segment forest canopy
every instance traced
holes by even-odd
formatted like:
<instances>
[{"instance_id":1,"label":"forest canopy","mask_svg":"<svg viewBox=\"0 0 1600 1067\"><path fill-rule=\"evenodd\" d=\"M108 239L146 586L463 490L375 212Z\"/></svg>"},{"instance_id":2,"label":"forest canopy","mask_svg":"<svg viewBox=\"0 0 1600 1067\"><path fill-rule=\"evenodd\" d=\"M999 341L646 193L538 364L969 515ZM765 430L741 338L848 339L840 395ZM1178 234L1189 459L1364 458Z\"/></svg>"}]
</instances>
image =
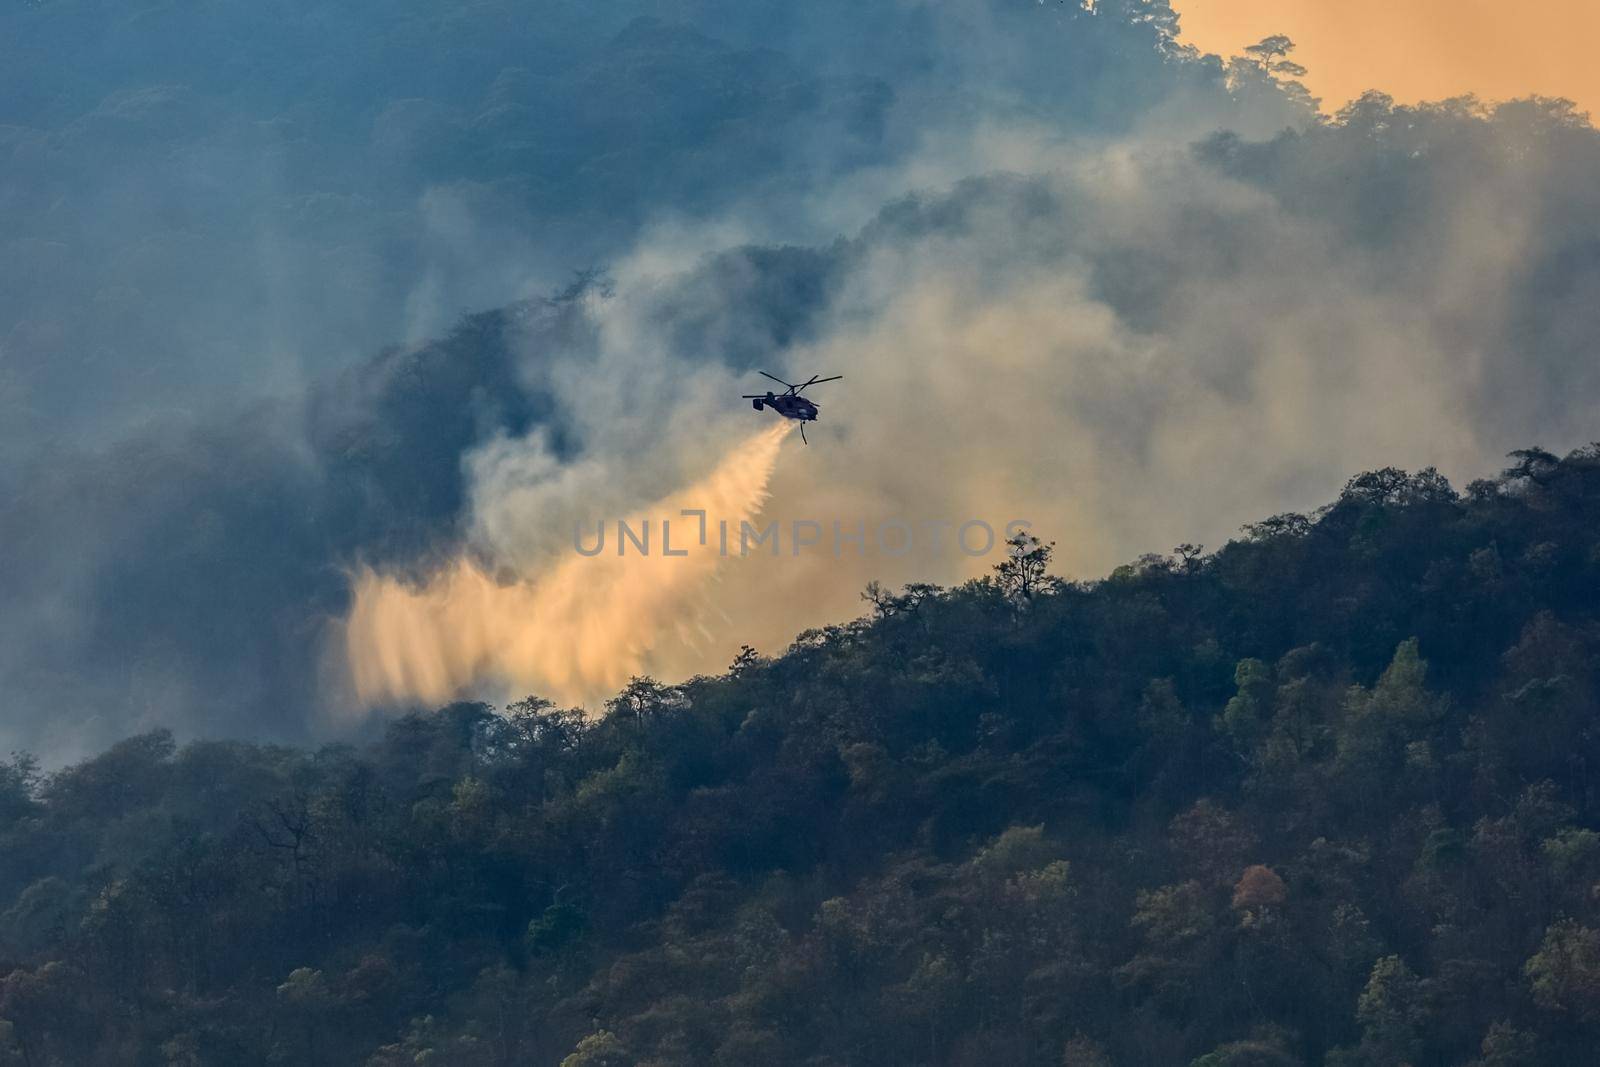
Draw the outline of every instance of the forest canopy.
<instances>
[{"instance_id":1,"label":"forest canopy","mask_svg":"<svg viewBox=\"0 0 1600 1067\"><path fill-rule=\"evenodd\" d=\"M673 685L637 678L592 719L532 697L501 709L465 702L396 720L376 744L303 749L143 734L49 775L20 755L0 770L0 1063L51 1064L903 1064L1488 1065L1580 1063L1600 1038L1600 742L1594 711L1600 661L1600 447L1561 456L1523 449L1502 474L1457 491L1432 470L1365 472L1316 514L1272 516L1210 555L1195 545L1133 562L1099 583L1069 583L1045 574L1049 545L958 588L869 589L864 618L804 634L779 656L746 649L725 673Z\"/></svg>"}]
</instances>

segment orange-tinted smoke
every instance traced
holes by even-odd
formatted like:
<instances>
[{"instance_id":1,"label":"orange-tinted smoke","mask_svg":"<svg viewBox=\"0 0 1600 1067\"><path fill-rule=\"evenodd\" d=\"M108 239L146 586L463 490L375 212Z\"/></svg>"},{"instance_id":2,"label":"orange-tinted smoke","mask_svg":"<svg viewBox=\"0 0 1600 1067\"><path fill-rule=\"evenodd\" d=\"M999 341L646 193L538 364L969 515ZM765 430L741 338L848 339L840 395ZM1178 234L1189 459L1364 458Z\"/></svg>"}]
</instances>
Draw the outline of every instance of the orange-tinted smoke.
<instances>
[{"instance_id":1,"label":"orange-tinted smoke","mask_svg":"<svg viewBox=\"0 0 1600 1067\"><path fill-rule=\"evenodd\" d=\"M628 516L596 516L586 524L581 544L592 551L598 522L605 521L605 544L598 556L584 556L570 543L547 570L500 583L465 555L453 561L419 588L367 568L354 575L354 604L344 632L347 661L357 698L366 705L415 702L435 704L485 688L518 695L534 693L566 703L590 702L611 692L630 677L683 657L699 640L700 619L709 606L707 588L721 568L740 565L736 536L742 522L754 520L764 506L779 447L793 425L786 420L742 441L703 479ZM642 556L630 541L625 555L618 555L617 519L637 532L650 524L650 553ZM662 555L662 520L671 521L672 551L687 550L686 556ZM679 515L686 508L706 511L706 545L699 544L700 520ZM731 532L727 557L720 553L718 530L724 520Z\"/></svg>"}]
</instances>

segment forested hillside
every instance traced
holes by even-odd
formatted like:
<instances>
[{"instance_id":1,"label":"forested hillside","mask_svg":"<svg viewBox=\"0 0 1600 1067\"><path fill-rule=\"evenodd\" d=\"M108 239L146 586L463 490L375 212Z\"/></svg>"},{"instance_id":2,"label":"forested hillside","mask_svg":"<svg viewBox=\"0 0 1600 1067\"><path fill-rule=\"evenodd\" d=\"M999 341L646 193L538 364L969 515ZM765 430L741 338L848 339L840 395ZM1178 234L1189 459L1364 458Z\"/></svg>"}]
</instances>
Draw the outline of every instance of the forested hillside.
<instances>
[{"instance_id":1,"label":"forested hillside","mask_svg":"<svg viewBox=\"0 0 1600 1067\"><path fill-rule=\"evenodd\" d=\"M22 756L0 770L0 1060L20 1064L801 1064L1568 1064L1591 1062L1600 1032L1600 742L1594 712L1600 642L1600 448L1560 458L1532 449L1501 476L1457 492L1432 471L1365 473L1320 513L1269 518L1217 552L1145 558L1094 584L1037 579L1038 555L960 589L868 590L868 617L805 635L780 656L742 655L726 674L673 687L638 679L593 721L532 698L504 709L464 703L393 722L380 744L309 751L147 734L48 776Z\"/></svg>"}]
</instances>

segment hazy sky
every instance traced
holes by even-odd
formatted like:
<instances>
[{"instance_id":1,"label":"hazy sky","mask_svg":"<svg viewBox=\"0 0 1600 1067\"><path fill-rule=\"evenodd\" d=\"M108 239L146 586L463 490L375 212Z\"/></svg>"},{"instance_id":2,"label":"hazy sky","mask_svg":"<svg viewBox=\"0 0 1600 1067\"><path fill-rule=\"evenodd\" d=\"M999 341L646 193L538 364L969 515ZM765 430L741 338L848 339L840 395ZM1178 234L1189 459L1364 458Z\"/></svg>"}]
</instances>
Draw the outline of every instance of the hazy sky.
<instances>
[{"instance_id":1,"label":"hazy sky","mask_svg":"<svg viewBox=\"0 0 1600 1067\"><path fill-rule=\"evenodd\" d=\"M1600 111L1600 66L1594 62L1594 41L1600 34L1600 5L1591 0L1373 0L1173 0L1181 14L1184 38L1204 51L1230 55L1267 35L1285 32L1299 45L1295 58L1309 68L1308 85L1330 112L1368 88L1379 88L1405 103L1472 93L1492 99L1538 94L1573 98L1585 110Z\"/></svg>"}]
</instances>

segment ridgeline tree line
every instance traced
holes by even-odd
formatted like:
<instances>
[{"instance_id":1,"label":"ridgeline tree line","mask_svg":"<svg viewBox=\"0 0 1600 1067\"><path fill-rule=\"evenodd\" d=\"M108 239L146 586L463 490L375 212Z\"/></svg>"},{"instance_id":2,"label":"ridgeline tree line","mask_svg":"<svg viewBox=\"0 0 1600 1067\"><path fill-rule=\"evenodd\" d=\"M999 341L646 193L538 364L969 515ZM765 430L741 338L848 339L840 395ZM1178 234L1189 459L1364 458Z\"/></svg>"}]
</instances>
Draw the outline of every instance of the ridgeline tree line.
<instances>
[{"instance_id":1,"label":"ridgeline tree line","mask_svg":"<svg viewBox=\"0 0 1600 1067\"><path fill-rule=\"evenodd\" d=\"M0 768L0 1065L558 1065L1186 1064L1219 1067L1578 1064L1600 1050L1600 618L1600 446L1559 457L1527 449L1502 476L1456 491L1435 472L1372 471L1317 514L1271 517L1210 556L1191 544L1085 584L1048 577L1049 545L1024 542L992 578L954 588L869 589L866 618L808 633L774 659L746 648L725 675L671 686L636 678L593 720L532 697L502 710L468 702L394 721L378 744L311 751L147 733L50 775L22 755Z\"/></svg>"}]
</instances>

